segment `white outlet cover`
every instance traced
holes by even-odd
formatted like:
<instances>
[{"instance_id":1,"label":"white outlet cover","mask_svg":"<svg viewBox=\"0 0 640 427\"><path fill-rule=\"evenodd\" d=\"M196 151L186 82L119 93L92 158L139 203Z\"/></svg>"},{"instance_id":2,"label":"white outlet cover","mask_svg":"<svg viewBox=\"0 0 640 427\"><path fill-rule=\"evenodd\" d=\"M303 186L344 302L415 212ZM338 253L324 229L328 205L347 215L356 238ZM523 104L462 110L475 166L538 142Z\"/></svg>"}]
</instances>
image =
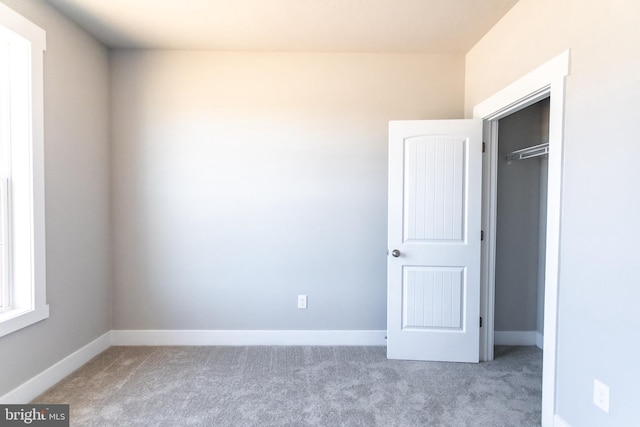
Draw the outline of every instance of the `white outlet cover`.
<instances>
[{"instance_id":1,"label":"white outlet cover","mask_svg":"<svg viewBox=\"0 0 640 427\"><path fill-rule=\"evenodd\" d=\"M307 296L305 295L298 295L298 308L302 309L306 309L307 307Z\"/></svg>"},{"instance_id":2,"label":"white outlet cover","mask_svg":"<svg viewBox=\"0 0 640 427\"><path fill-rule=\"evenodd\" d=\"M610 391L609 387L604 384L596 379L594 379L593 396L593 401L596 406L608 414L609 410L610 397L609 395Z\"/></svg>"}]
</instances>

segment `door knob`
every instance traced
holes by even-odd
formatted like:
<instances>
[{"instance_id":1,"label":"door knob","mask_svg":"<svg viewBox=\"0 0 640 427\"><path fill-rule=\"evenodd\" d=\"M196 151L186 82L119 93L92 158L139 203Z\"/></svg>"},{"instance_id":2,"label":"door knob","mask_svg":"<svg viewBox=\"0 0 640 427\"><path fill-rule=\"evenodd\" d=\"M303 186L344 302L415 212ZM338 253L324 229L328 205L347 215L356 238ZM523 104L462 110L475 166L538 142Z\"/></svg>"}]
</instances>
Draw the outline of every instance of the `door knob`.
<instances>
[{"instance_id":1,"label":"door knob","mask_svg":"<svg viewBox=\"0 0 640 427\"><path fill-rule=\"evenodd\" d=\"M393 257L399 257L400 255L400 251L396 249L393 249L391 253Z\"/></svg>"}]
</instances>

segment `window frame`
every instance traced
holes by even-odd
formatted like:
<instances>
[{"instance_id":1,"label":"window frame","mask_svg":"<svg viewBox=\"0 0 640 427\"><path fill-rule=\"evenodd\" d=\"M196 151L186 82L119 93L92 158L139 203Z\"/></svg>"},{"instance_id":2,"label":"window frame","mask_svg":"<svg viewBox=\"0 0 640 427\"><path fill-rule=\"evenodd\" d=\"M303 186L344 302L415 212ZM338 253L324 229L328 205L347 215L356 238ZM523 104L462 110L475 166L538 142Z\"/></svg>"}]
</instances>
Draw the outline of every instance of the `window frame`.
<instances>
[{"instance_id":1,"label":"window frame","mask_svg":"<svg viewBox=\"0 0 640 427\"><path fill-rule=\"evenodd\" d=\"M10 59L3 75L10 77L13 84L7 84L5 79L0 84L4 86L5 104L1 107L0 128L0 144L3 148L4 165L0 182L2 204L6 209L2 222L2 235L5 252L3 273L7 276L3 293L5 305L0 312L0 338L49 317L49 307L46 301L45 197L44 192L44 164L43 65L46 46L46 35L45 31L5 5L0 2L0 38L11 47L7 50Z\"/></svg>"}]
</instances>

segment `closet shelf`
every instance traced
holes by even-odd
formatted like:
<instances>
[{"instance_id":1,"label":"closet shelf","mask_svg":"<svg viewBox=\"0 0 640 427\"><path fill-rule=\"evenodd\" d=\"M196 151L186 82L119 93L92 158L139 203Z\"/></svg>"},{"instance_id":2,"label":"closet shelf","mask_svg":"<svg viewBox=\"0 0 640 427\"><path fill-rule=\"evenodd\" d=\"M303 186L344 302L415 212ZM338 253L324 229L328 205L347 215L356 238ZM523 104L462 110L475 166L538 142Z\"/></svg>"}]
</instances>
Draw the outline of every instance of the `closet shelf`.
<instances>
[{"instance_id":1,"label":"closet shelf","mask_svg":"<svg viewBox=\"0 0 640 427\"><path fill-rule=\"evenodd\" d=\"M515 161L527 159L540 156L547 155L549 151L549 142L541 144L514 151L506 156L506 159L508 163Z\"/></svg>"}]
</instances>

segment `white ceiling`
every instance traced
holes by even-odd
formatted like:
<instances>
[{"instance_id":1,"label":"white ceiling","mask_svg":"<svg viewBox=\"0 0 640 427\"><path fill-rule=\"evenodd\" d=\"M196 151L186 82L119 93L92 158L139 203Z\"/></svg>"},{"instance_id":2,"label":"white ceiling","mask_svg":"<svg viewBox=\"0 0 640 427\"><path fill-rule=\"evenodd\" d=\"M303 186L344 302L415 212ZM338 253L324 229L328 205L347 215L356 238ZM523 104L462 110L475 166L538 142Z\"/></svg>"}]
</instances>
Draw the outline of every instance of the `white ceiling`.
<instances>
[{"instance_id":1,"label":"white ceiling","mask_svg":"<svg viewBox=\"0 0 640 427\"><path fill-rule=\"evenodd\" d=\"M46 0L110 47L166 49L197 49L239 51L373 52L456 53L466 53L518 0Z\"/></svg>"}]
</instances>

